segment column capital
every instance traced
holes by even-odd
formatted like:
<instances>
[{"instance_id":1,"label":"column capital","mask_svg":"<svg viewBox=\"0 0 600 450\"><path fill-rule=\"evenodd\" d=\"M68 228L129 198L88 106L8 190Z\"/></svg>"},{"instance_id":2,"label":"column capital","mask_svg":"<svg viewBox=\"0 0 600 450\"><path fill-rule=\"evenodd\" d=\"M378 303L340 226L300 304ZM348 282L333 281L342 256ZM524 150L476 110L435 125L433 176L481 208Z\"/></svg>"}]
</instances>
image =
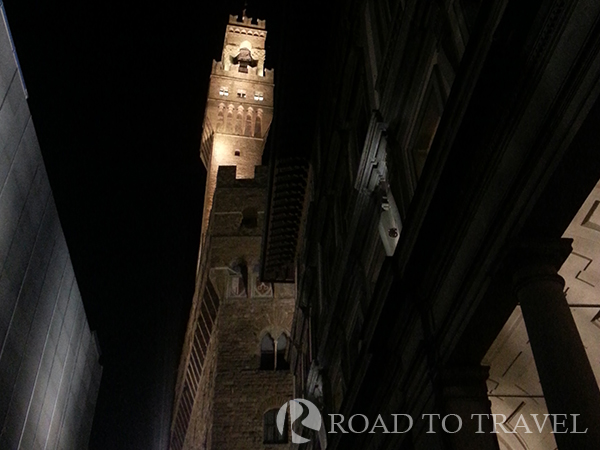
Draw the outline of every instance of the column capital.
<instances>
[{"instance_id":1,"label":"column capital","mask_svg":"<svg viewBox=\"0 0 600 450\"><path fill-rule=\"evenodd\" d=\"M558 271L572 250L572 239L564 238L553 240L532 240L522 241L512 247L506 260L506 265L512 275L512 280L517 291L525 285L531 282L543 280L560 284L560 289L564 288L564 280L558 275Z\"/></svg>"}]
</instances>

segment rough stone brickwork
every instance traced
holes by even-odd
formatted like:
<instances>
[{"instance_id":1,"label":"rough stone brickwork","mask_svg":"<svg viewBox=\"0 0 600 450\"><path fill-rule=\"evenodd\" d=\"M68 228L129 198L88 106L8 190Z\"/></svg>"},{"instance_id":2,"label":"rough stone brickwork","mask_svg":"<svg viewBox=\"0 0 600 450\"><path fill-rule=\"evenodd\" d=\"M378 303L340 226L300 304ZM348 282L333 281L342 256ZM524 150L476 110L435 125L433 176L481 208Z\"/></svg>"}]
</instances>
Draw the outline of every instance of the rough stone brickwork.
<instances>
[{"instance_id":1,"label":"rough stone brickwork","mask_svg":"<svg viewBox=\"0 0 600 450\"><path fill-rule=\"evenodd\" d=\"M209 231L208 263L206 269L220 299L220 307L205 361L188 431L183 449L253 449L286 448L289 444L263 445L263 416L265 412L279 407L292 398L292 376L289 370L261 370L260 341L266 333L277 339L282 333L289 336L295 300L295 287L289 284L262 285L258 279L258 269L264 213L266 202L267 167L257 167L255 179L241 179L236 177L236 167L220 167Z\"/></svg>"},{"instance_id":2,"label":"rough stone brickwork","mask_svg":"<svg viewBox=\"0 0 600 450\"><path fill-rule=\"evenodd\" d=\"M213 448L226 449L263 449L263 414L270 409L278 408L292 397L292 377L289 371L260 370L260 339L267 333L276 338L283 332L289 335L294 305L294 288L289 285L274 285L272 296L255 297L256 292L248 292L250 286L257 283L261 239L266 198L267 172L266 167L257 167L255 179L236 179L234 167L221 167L219 174L214 206L213 221L210 228L211 238L211 265L216 268L225 267L231 268L244 263L248 269L246 296L234 297L230 284L235 281L237 275L224 276L224 270L215 271L214 279L223 299L219 314L218 330L219 336L212 436ZM254 210L257 219L256 224L245 225L243 210Z\"/></svg>"},{"instance_id":3,"label":"rough stone brickwork","mask_svg":"<svg viewBox=\"0 0 600 450\"><path fill-rule=\"evenodd\" d=\"M264 444L264 413L279 408L293 397L293 378L289 370L261 369L261 340L267 333L274 339L289 339L295 299L295 285L263 283L258 276L267 201L268 168L260 165L266 136L272 117L273 70L264 69L266 31L264 22L242 17L241 22L232 16L226 31L222 62L214 62L206 109L200 157L208 169L201 246L196 289L179 371L171 445L171 450L227 450L289 449L289 443ZM203 306L210 286L216 291L218 310L213 326L203 326L206 322Z\"/></svg>"},{"instance_id":4,"label":"rough stone brickwork","mask_svg":"<svg viewBox=\"0 0 600 450\"><path fill-rule=\"evenodd\" d=\"M260 370L260 340L264 333L270 330L273 336L278 336L282 330L288 331L292 320L293 299L234 299L224 302L221 308L217 373L215 386L214 413L212 435L213 449L250 450L274 447L283 448L283 445L269 446L263 445L263 414L268 410L281 407L292 396L292 377L289 371Z\"/></svg>"}]
</instances>

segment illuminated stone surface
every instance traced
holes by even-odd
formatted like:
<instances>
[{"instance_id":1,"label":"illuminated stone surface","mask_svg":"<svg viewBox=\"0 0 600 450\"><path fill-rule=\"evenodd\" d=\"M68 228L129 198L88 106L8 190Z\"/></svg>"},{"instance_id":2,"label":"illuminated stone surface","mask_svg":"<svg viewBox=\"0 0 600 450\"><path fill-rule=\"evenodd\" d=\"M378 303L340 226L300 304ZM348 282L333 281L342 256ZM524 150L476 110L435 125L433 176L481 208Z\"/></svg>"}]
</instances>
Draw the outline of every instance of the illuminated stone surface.
<instances>
[{"instance_id":1,"label":"illuminated stone surface","mask_svg":"<svg viewBox=\"0 0 600 450\"><path fill-rule=\"evenodd\" d=\"M102 370L95 338L90 331L68 250L52 195L20 75L12 50L8 32L3 21L0 31L0 317L0 448L80 450L87 447Z\"/></svg>"}]
</instances>

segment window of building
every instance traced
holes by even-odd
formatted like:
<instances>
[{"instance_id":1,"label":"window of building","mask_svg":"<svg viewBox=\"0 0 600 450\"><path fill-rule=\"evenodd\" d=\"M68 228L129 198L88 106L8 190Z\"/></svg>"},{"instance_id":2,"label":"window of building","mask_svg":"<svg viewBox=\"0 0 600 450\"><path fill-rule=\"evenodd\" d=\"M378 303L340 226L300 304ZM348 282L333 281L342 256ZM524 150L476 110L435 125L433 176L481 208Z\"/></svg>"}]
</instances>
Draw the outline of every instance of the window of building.
<instances>
[{"instance_id":1,"label":"window of building","mask_svg":"<svg viewBox=\"0 0 600 450\"><path fill-rule=\"evenodd\" d=\"M287 430L288 426L287 413L283 429L283 433L280 433L277 427L277 419L278 409L273 409L266 412L263 417L264 425L264 444L279 444L288 442L288 432Z\"/></svg>"},{"instance_id":2,"label":"window of building","mask_svg":"<svg viewBox=\"0 0 600 450\"><path fill-rule=\"evenodd\" d=\"M235 129L235 133L241 135L242 133L242 125L243 117L242 113L243 109L240 107L238 110L238 112L236 118Z\"/></svg>"},{"instance_id":3,"label":"window of building","mask_svg":"<svg viewBox=\"0 0 600 450\"><path fill-rule=\"evenodd\" d=\"M270 334L266 334L261 341L261 361L260 368L263 370L289 370L289 363L286 359L287 348L289 339L283 332L275 341Z\"/></svg>"},{"instance_id":4,"label":"window of building","mask_svg":"<svg viewBox=\"0 0 600 450\"><path fill-rule=\"evenodd\" d=\"M236 298L248 298L248 292L247 288L248 284L248 268L245 262L242 261L232 267L232 271L229 278L230 280L228 296Z\"/></svg>"},{"instance_id":5,"label":"window of building","mask_svg":"<svg viewBox=\"0 0 600 450\"><path fill-rule=\"evenodd\" d=\"M258 224L258 212L256 208L249 207L242 210L242 221L241 223L242 227L251 228L256 228Z\"/></svg>"},{"instance_id":6,"label":"window of building","mask_svg":"<svg viewBox=\"0 0 600 450\"><path fill-rule=\"evenodd\" d=\"M234 153L235 156L238 157L241 155L240 150L235 150Z\"/></svg>"},{"instance_id":7,"label":"window of building","mask_svg":"<svg viewBox=\"0 0 600 450\"><path fill-rule=\"evenodd\" d=\"M252 136L252 112L250 109L246 115L246 118L244 130L244 135L247 136Z\"/></svg>"},{"instance_id":8,"label":"window of building","mask_svg":"<svg viewBox=\"0 0 600 450\"><path fill-rule=\"evenodd\" d=\"M276 341L276 354L275 360L276 370L289 370L289 363L286 359L286 355L288 344L288 337L282 333Z\"/></svg>"},{"instance_id":9,"label":"window of building","mask_svg":"<svg viewBox=\"0 0 600 450\"><path fill-rule=\"evenodd\" d=\"M234 124L233 123L233 107L231 104L228 109L227 119L226 124L226 129L228 133L232 133Z\"/></svg>"},{"instance_id":10,"label":"window of building","mask_svg":"<svg viewBox=\"0 0 600 450\"><path fill-rule=\"evenodd\" d=\"M220 105L219 107L218 114L218 118L216 127L217 131L220 131L224 129L224 105Z\"/></svg>"},{"instance_id":11,"label":"window of building","mask_svg":"<svg viewBox=\"0 0 600 450\"><path fill-rule=\"evenodd\" d=\"M262 129L262 110L259 109L255 118L254 132L254 136L257 137L261 137Z\"/></svg>"},{"instance_id":12,"label":"window of building","mask_svg":"<svg viewBox=\"0 0 600 450\"><path fill-rule=\"evenodd\" d=\"M244 90L238 90L237 93L237 97L240 98L246 98L246 91Z\"/></svg>"},{"instance_id":13,"label":"window of building","mask_svg":"<svg viewBox=\"0 0 600 450\"><path fill-rule=\"evenodd\" d=\"M275 360L274 341L270 334L266 334L261 341L261 358L260 369L265 370L275 370Z\"/></svg>"},{"instance_id":14,"label":"window of building","mask_svg":"<svg viewBox=\"0 0 600 450\"><path fill-rule=\"evenodd\" d=\"M228 88L229 87L221 87L219 91L219 95L227 97L229 95Z\"/></svg>"},{"instance_id":15,"label":"window of building","mask_svg":"<svg viewBox=\"0 0 600 450\"><path fill-rule=\"evenodd\" d=\"M261 92L255 91L254 96L254 100L259 101L263 101L264 99L263 93Z\"/></svg>"}]
</instances>

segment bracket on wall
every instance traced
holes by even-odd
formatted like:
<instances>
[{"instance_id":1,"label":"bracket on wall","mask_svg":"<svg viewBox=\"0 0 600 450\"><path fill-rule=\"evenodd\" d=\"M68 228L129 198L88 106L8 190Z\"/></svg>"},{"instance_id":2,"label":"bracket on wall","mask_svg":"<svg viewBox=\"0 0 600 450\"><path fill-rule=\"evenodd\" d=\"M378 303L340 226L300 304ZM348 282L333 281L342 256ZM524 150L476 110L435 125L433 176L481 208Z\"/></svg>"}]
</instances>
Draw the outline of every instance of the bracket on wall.
<instances>
[{"instance_id":1,"label":"bracket on wall","mask_svg":"<svg viewBox=\"0 0 600 450\"><path fill-rule=\"evenodd\" d=\"M355 187L358 191L365 191L374 194L380 207L379 234L387 256L392 256L398 243L402 227L400 215L388 182L387 155L387 141L386 137L387 127L381 120L378 111L373 111L359 166Z\"/></svg>"}]
</instances>

